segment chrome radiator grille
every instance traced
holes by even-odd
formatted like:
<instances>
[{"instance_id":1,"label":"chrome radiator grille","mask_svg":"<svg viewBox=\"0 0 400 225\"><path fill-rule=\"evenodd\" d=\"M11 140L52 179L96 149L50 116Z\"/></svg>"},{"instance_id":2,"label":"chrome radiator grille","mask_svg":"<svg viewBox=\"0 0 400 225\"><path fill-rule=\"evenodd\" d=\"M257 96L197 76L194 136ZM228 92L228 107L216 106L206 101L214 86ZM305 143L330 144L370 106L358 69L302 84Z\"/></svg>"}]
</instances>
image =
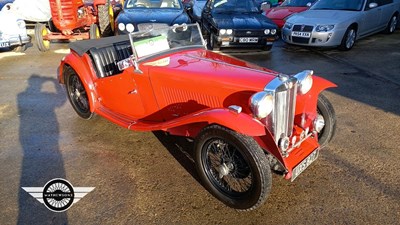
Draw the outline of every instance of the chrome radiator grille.
<instances>
[{"instance_id":1,"label":"chrome radiator grille","mask_svg":"<svg viewBox=\"0 0 400 225\"><path fill-rule=\"evenodd\" d=\"M271 82L271 86L267 86L265 91L270 92L273 96L274 103L274 107L272 112L267 118L267 124L270 128L274 137L275 142L278 144L279 140L282 138L291 136L293 131L297 91L297 79L293 77L288 77L279 77L275 82Z\"/></svg>"}]
</instances>

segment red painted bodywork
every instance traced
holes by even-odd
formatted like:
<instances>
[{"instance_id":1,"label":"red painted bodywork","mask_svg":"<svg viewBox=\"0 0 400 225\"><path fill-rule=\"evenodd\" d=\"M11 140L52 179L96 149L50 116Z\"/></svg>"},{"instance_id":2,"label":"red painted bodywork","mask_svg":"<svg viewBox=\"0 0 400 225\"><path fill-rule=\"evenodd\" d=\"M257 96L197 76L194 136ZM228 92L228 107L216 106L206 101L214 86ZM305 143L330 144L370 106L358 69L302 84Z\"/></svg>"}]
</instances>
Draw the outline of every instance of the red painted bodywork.
<instances>
[{"instance_id":1,"label":"red painted bodywork","mask_svg":"<svg viewBox=\"0 0 400 225\"><path fill-rule=\"evenodd\" d=\"M210 124L218 124L254 138L264 150L275 156L287 170L286 178L290 179L292 169L313 151L319 147L317 138L308 138L286 158L282 156L271 134L262 122L253 117L248 105L249 99L254 93L263 91L264 87L279 73L234 58L202 49L192 49L155 58L140 62L139 66L143 73L135 73L132 67L127 69L121 74L103 78L98 78L93 68L90 57L85 53L82 57L73 51L63 59L59 68L59 82L64 84L63 69L65 65L71 66L81 78L89 95L91 111L96 113L119 125L129 129L142 131L163 130L175 135L185 136L195 138L201 129ZM305 95L297 97L294 135L299 135L303 129L298 125L305 119L305 126L311 126L312 122L316 117L316 106L319 93L325 89L336 85L317 76L313 76L313 88ZM227 108L232 105L242 106L242 113L236 113ZM169 61L169 63L161 65L154 65L158 60Z\"/></svg>"},{"instance_id":2,"label":"red painted bodywork","mask_svg":"<svg viewBox=\"0 0 400 225\"><path fill-rule=\"evenodd\" d=\"M265 15L275 23L280 28L282 28L285 22L285 18L286 18L291 15L297 13L302 12L308 9L310 7L295 7L279 6L270 9L265 12Z\"/></svg>"}]
</instances>

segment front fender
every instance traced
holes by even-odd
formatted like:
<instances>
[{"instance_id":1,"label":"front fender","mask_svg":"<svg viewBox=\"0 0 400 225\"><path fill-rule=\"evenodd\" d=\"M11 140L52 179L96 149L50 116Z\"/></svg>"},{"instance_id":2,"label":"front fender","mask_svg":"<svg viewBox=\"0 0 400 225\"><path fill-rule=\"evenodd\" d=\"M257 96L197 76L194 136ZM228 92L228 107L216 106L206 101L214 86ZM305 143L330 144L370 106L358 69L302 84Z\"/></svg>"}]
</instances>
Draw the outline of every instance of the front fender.
<instances>
[{"instance_id":1,"label":"front fender","mask_svg":"<svg viewBox=\"0 0 400 225\"><path fill-rule=\"evenodd\" d=\"M338 87L337 86L337 85L323 78L316 76L314 76L313 79L313 87L310 91L312 96L313 95L318 96L322 91L328 88Z\"/></svg>"},{"instance_id":2,"label":"front fender","mask_svg":"<svg viewBox=\"0 0 400 225\"><path fill-rule=\"evenodd\" d=\"M154 123L150 124L143 121L137 121L129 126L129 129L134 130L146 131L157 130L163 130L175 135L192 137L194 138L203 127L212 124L218 124L220 125L248 136L265 136L268 132L263 124L249 115L244 113L237 113L225 108L214 108L212 109L207 109L175 119L160 123Z\"/></svg>"}]
</instances>

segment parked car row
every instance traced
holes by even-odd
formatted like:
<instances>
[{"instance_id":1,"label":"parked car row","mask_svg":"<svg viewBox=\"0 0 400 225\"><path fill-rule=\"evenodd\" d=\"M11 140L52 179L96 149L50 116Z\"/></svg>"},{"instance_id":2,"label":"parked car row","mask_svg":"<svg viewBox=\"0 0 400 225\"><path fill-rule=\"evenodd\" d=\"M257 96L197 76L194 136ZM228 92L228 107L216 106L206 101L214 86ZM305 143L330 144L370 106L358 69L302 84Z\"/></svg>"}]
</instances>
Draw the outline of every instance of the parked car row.
<instances>
[{"instance_id":1,"label":"parked car row","mask_svg":"<svg viewBox=\"0 0 400 225\"><path fill-rule=\"evenodd\" d=\"M37 9L30 13L25 13L25 20L36 20L40 17L48 20L47 24L36 24L35 33L36 44L40 51L48 51L51 40L60 39L66 40L96 38L113 34L117 35L146 30L165 25L199 23L209 49L217 50L221 48L232 47L247 47L263 49L267 51L271 49L280 32L282 40L289 44L304 46L331 47L338 47L342 50L350 50L358 39L378 32L393 33L398 25L400 10L400 0L356 0L352 1L340 0L286 0L282 2L275 1L255 0L244 1L240 0L128 0L124 1L114 0L76 0L69 2L60 2L61 6L57 4L55 0L41 0L32 4L39 4L41 8L46 8L46 15L40 16ZM23 2L28 0L17 0L11 5L12 0L1 0L2 5L6 5L3 10L13 11L15 18L9 20L15 21L23 19L15 8L22 8ZM26 43L21 41L18 45L14 41L6 40L3 36L1 48L12 44L22 46L16 50L23 50ZM22 29L22 23L11 22ZM278 5L272 9L270 5Z\"/></svg>"},{"instance_id":2,"label":"parked car row","mask_svg":"<svg viewBox=\"0 0 400 225\"><path fill-rule=\"evenodd\" d=\"M257 0L242 1L238 0L183 0L183 4L177 0L127 0L124 9L117 19L118 34L122 34L151 28L161 23L169 25L187 23L199 23L209 48L216 50L222 47L255 47L270 50L274 42L278 37L278 29L281 29L281 37L284 42L296 45L326 47L338 47L342 50L350 50L358 39L382 31L389 34L394 32L399 21L400 1L386 0L356 0L352 1L340 0L285 0L272 9L266 2Z\"/></svg>"}]
</instances>

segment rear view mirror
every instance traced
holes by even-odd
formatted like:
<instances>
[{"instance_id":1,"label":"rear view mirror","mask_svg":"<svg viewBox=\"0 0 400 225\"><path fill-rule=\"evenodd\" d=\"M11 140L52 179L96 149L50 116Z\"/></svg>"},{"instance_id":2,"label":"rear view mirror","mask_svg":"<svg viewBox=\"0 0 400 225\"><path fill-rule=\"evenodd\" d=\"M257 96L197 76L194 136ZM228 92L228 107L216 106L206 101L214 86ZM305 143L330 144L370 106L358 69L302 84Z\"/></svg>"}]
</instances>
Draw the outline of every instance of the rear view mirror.
<instances>
[{"instance_id":1,"label":"rear view mirror","mask_svg":"<svg viewBox=\"0 0 400 225\"><path fill-rule=\"evenodd\" d=\"M373 2L369 4L369 7L370 9L375 8L379 5L378 4L374 2Z\"/></svg>"}]
</instances>

